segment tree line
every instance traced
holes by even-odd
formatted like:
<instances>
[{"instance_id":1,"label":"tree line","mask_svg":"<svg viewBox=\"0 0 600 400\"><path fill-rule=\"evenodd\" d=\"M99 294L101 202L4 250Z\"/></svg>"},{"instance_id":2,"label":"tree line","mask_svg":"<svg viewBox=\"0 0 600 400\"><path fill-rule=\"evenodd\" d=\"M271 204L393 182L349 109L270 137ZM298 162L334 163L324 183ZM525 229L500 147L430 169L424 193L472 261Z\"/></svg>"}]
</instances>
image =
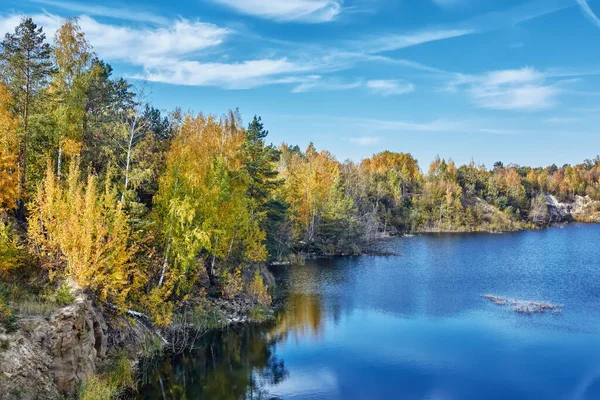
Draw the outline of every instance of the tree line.
<instances>
[{"instance_id":1,"label":"tree line","mask_svg":"<svg viewBox=\"0 0 600 400\"><path fill-rule=\"evenodd\" d=\"M404 231L462 231L522 229L544 224L545 193L566 201L582 195L600 201L600 157L575 166L534 168L496 163L492 169L472 163L457 167L453 161L436 158L425 173L410 154L385 151L359 162L340 162L328 151L282 144L278 147L267 143L268 132L258 116L245 127L237 109L220 117L176 110L167 113L152 106L148 84L134 85L112 74L111 66L97 57L75 18L67 18L52 39L29 18L24 17L18 27L4 37L0 49L0 275L5 281L20 276L42 275L53 282L70 279L120 309L135 309L149 314L157 324L168 325L174 309L191 297L217 294L232 298L244 292L263 304L271 301L258 265L271 261L289 261L302 254L360 254L373 239Z\"/></svg>"}]
</instances>

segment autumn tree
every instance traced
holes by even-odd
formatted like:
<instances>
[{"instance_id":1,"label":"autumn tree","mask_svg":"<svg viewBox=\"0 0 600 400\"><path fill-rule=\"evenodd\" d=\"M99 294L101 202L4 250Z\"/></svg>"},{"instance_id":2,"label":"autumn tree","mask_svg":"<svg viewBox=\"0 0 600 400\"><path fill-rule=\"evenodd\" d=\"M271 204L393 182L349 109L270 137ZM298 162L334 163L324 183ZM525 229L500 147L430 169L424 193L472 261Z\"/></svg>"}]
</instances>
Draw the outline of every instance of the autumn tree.
<instances>
[{"instance_id":1,"label":"autumn tree","mask_svg":"<svg viewBox=\"0 0 600 400\"><path fill-rule=\"evenodd\" d=\"M16 28L14 33L7 33L1 44L0 60L3 80L11 90L14 101L15 112L20 116L20 128L21 136L19 154L20 187L19 212L20 216L24 219L24 200L26 196L27 188L26 183L28 154L29 120L32 109L32 104L46 85L48 78L53 70L50 45L46 42L42 27L38 27L30 17L23 17L22 21Z\"/></svg>"},{"instance_id":2,"label":"autumn tree","mask_svg":"<svg viewBox=\"0 0 600 400\"><path fill-rule=\"evenodd\" d=\"M160 180L158 193L155 198L156 217L165 240L164 251L164 262L157 286L162 285L167 278L176 282L178 291L188 292L198 279L199 271L204 270L211 284L217 285L217 266L227 267L245 262L265 260L264 233L259 227L260 219L252 215L248 194L248 177L241 148L244 140L244 133L240 126L239 117L234 113L220 120L200 114L196 116L187 116L179 134L175 139L167 156L166 170Z\"/></svg>"},{"instance_id":3,"label":"autumn tree","mask_svg":"<svg viewBox=\"0 0 600 400\"><path fill-rule=\"evenodd\" d=\"M19 145L17 135L18 121L14 116L11 109L13 101L9 91L5 84L0 83L0 214L8 210L15 208L18 197L19 174L18 167L18 149Z\"/></svg>"},{"instance_id":4,"label":"autumn tree","mask_svg":"<svg viewBox=\"0 0 600 400\"><path fill-rule=\"evenodd\" d=\"M101 300L109 301L123 308L129 290L132 289L131 282L134 271L133 259L136 248L130 243L130 229L127 217L119 201L116 189L107 178L103 189L98 187L97 177L90 175L83 181L77 163L71 163L68 178L60 183L52 167L48 166L46 178L39 188L30 208L28 237L43 266L50 270L52 274L71 278L81 286L93 290Z\"/></svg>"},{"instance_id":5,"label":"autumn tree","mask_svg":"<svg viewBox=\"0 0 600 400\"><path fill-rule=\"evenodd\" d=\"M56 104L55 113L57 124L56 136L57 160L56 164L57 178L60 182L63 156L69 157L80 153L86 109L87 97L87 90L90 79L89 70L92 57L91 46L86 39L76 19L68 18L55 34L53 53L53 57L56 68L51 85L51 90Z\"/></svg>"}]
</instances>

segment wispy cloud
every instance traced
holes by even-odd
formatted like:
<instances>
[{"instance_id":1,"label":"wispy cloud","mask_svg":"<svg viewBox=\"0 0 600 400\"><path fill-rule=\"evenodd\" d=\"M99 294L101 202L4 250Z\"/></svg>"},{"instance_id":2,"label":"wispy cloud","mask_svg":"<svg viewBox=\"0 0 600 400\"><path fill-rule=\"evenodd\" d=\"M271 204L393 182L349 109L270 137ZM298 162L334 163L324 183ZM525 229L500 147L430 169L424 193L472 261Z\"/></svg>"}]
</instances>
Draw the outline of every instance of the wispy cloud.
<instances>
[{"instance_id":1,"label":"wispy cloud","mask_svg":"<svg viewBox=\"0 0 600 400\"><path fill-rule=\"evenodd\" d=\"M591 21L598 27L600 28L600 19L593 11L586 0L576 0L585 16Z\"/></svg>"},{"instance_id":2,"label":"wispy cloud","mask_svg":"<svg viewBox=\"0 0 600 400\"><path fill-rule=\"evenodd\" d=\"M452 26L431 27L412 32L400 33L382 33L376 36L367 36L351 43L353 48L359 48L368 54L376 54L384 52L393 51L428 43L499 30L541 17L564 9L573 6L570 0L534 0L518 6L499 11L482 14ZM447 5L458 1L452 0L436 0Z\"/></svg>"},{"instance_id":3,"label":"wispy cloud","mask_svg":"<svg viewBox=\"0 0 600 400\"><path fill-rule=\"evenodd\" d=\"M38 26L43 28L43 32L45 33L48 40L52 40L54 33L60 26L62 22L62 18L49 14L40 14L33 16L34 21ZM0 15L0 37L4 37L5 33L14 32L15 28L22 20L22 15L13 14L6 16Z\"/></svg>"},{"instance_id":4,"label":"wispy cloud","mask_svg":"<svg viewBox=\"0 0 600 400\"><path fill-rule=\"evenodd\" d=\"M99 54L103 57L113 60L126 60L138 65L157 64L161 59L168 60L174 58L193 54L199 51L214 47L223 43L230 31L212 24L197 21L179 20L166 27L152 29L148 28L134 28L100 23L89 16L81 16L80 25Z\"/></svg>"},{"instance_id":5,"label":"wispy cloud","mask_svg":"<svg viewBox=\"0 0 600 400\"><path fill-rule=\"evenodd\" d=\"M544 123L554 125L570 124L579 122L582 119L575 117L552 117L543 120Z\"/></svg>"},{"instance_id":6,"label":"wispy cloud","mask_svg":"<svg viewBox=\"0 0 600 400\"><path fill-rule=\"evenodd\" d=\"M226 28L222 28L210 23L180 19L165 27L151 28L146 27L136 28L102 23L89 16L84 15L79 18L79 24L97 53L104 58L130 62L136 65L154 64L161 59L169 59L194 54L200 51L222 44L231 32ZM39 14L31 16L35 22L43 27L48 39L52 40L55 31L59 28L63 21L62 17L51 14ZM22 18L18 14L5 17L0 15L0 34L13 31Z\"/></svg>"},{"instance_id":7,"label":"wispy cloud","mask_svg":"<svg viewBox=\"0 0 600 400\"><path fill-rule=\"evenodd\" d=\"M317 23L320 22L326 22L334 20L342 10L342 0L212 0L215 2L229 7L241 13L245 14L278 21L297 21Z\"/></svg>"},{"instance_id":8,"label":"wispy cloud","mask_svg":"<svg viewBox=\"0 0 600 400\"><path fill-rule=\"evenodd\" d=\"M371 80L366 83L367 88L369 88L371 92L379 94L386 96L399 95L413 92L415 89L415 85L404 81L396 80Z\"/></svg>"},{"instance_id":9,"label":"wispy cloud","mask_svg":"<svg viewBox=\"0 0 600 400\"><path fill-rule=\"evenodd\" d=\"M36 3L92 16L100 16L130 21L146 22L165 25L170 22L167 18L144 11L135 9L106 7L106 6L92 4L78 3L66 1L54 0L32 0Z\"/></svg>"},{"instance_id":10,"label":"wispy cloud","mask_svg":"<svg viewBox=\"0 0 600 400\"><path fill-rule=\"evenodd\" d=\"M377 144L381 142L381 137L377 136L364 136L360 137L356 137L348 138L348 141L362 147L372 146Z\"/></svg>"},{"instance_id":11,"label":"wispy cloud","mask_svg":"<svg viewBox=\"0 0 600 400\"><path fill-rule=\"evenodd\" d=\"M301 65L282 59L265 59L251 60L238 63L205 63L198 61L188 61L159 59L155 65L146 65L146 73L145 78L151 81L183 85L200 86L217 86L229 89L247 89L268 84L281 83L287 83L291 81L280 77L285 74L304 72L313 68L309 65Z\"/></svg>"},{"instance_id":12,"label":"wispy cloud","mask_svg":"<svg viewBox=\"0 0 600 400\"><path fill-rule=\"evenodd\" d=\"M342 127L343 131L351 133L356 132L356 136L349 136L347 140L368 137L385 138L391 135L404 133L411 134L425 133L438 134L480 134L503 135L515 135L532 132L520 128L516 125L505 119L494 121L486 119L461 116L456 118L426 120L422 121L398 119L386 119L323 115L289 115L285 118L295 118L301 121L310 121L324 129L336 127Z\"/></svg>"},{"instance_id":13,"label":"wispy cloud","mask_svg":"<svg viewBox=\"0 0 600 400\"><path fill-rule=\"evenodd\" d=\"M543 73L532 68L526 67L521 69L492 71L481 75L459 75L449 86L449 91L455 91L463 89L469 94L477 107L490 109L505 110L536 111L551 108L555 106L560 92L559 88L547 82L547 76Z\"/></svg>"},{"instance_id":14,"label":"wispy cloud","mask_svg":"<svg viewBox=\"0 0 600 400\"><path fill-rule=\"evenodd\" d=\"M243 89L271 83L286 83L278 80L285 74L304 73L314 68L309 64L302 64L282 58L255 59L229 63L215 62L204 62L196 60L198 53L218 46L223 43L231 32L227 29L211 24L197 21L179 20L167 26L155 28L137 28L100 23L91 17L85 15L80 17L80 25L99 56L110 61L121 61L141 68L144 73L132 74L134 78L145 78L151 81L182 85L209 86L218 86L230 89ZM34 20L43 25L49 39L62 22L62 18L49 14L34 15ZM0 34L13 30L20 21L20 16L0 17Z\"/></svg>"},{"instance_id":15,"label":"wispy cloud","mask_svg":"<svg viewBox=\"0 0 600 400\"><path fill-rule=\"evenodd\" d=\"M427 43L463 36L475 33L475 30L468 29L439 29L423 30L416 32L401 34L393 34L381 35L376 38L365 38L353 43L354 46L358 46L366 52L370 54L375 54L390 51L398 50Z\"/></svg>"},{"instance_id":16,"label":"wispy cloud","mask_svg":"<svg viewBox=\"0 0 600 400\"><path fill-rule=\"evenodd\" d=\"M462 132L472 129L467 126L467 121L462 120L458 121L440 119L424 122L418 122L402 120L387 120L379 119L357 118L345 118L346 122L350 123L363 131L375 131L410 132Z\"/></svg>"},{"instance_id":17,"label":"wispy cloud","mask_svg":"<svg viewBox=\"0 0 600 400\"><path fill-rule=\"evenodd\" d=\"M345 82L335 79L323 79L323 77L318 75L310 75L299 80L299 84L291 90L294 93L301 93L319 91L331 91L348 90L357 88L363 86L363 81L361 80Z\"/></svg>"}]
</instances>

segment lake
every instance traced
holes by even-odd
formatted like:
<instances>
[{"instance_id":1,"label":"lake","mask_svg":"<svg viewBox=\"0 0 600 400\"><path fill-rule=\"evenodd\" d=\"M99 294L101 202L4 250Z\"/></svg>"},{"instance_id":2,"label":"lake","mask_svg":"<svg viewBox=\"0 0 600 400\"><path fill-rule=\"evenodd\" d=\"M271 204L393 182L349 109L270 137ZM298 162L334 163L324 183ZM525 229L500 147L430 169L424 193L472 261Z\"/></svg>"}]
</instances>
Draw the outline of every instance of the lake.
<instances>
[{"instance_id":1,"label":"lake","mask_svg":"<svg viewBox=\"0 0 600 400\"><path fill-rule=\"evenodd\" d=\"M430 399L600 399L600 225L572 224L562 228L503 234L474 234L428 235L388 239L379 244L381 250L402 253L398 256L345 257L308 261L302 266L274 267L273 271L285 292L285 308L273 322L253 325L212 333L204 338L204 348L196 353L158 361L145 377L138 397L142 399ZM480 296L487 293L523 300L541 300L564 304L563 312L528 315L516 313L507 306L498 306Z\"/></svg>"}]
</instances>

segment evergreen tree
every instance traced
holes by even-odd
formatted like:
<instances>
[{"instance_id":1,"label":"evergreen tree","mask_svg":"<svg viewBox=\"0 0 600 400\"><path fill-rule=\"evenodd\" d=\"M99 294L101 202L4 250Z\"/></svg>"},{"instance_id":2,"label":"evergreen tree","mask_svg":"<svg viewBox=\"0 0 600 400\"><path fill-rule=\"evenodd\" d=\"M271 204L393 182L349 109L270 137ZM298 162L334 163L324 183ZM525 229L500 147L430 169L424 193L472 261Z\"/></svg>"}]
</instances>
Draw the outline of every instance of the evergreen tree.
<instances>
[{"instance_id":1,"label":"evergreen tree","mask_svg":"<svg viewBox=\"0 0 600 400\"><path fill-rule=\"evenodd\" d=\"M251 202L250 206L253 217L260 220L261 229L266 232L266 248L271 257L281 256L280 239L279 234L284 227L280 226L285 220L288 206L282 199L273 198L274 191L283 183L276 168L276 164L280 158L280 151L272 145L266 145L265 140L269 132L265 129L260 117L255 116L245 132L242 148L244 155L244 165L249 177L248 188L248 196Z\"/></svg>"}]
</instances>

